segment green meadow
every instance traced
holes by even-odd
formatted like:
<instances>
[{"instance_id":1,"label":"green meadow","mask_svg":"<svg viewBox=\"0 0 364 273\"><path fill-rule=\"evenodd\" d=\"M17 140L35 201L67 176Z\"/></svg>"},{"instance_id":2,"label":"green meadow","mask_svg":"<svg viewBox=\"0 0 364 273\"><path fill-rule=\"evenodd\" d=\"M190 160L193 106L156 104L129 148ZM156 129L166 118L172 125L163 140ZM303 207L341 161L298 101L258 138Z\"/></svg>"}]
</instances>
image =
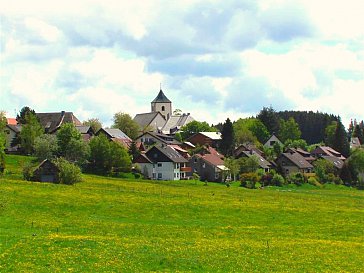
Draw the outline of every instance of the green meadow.
<instances>
[{"instance_id":1,"label":"green meadow","mask_svg":"<svg viewBox=\"0 0 364 273\"><path fill-rule=\"evenodd\" d=\"M162 182L130 180L84 175L82 182L72 186L44 183L26 182L21 179L21 167L30 158L17 156L7 156L7 171L0 179L0 272L363 272L364 258L364 192L340 186L328 185L322 188L289 186L281 188L276 187L253 190L242 188L235 184L228 188L223 185L190 181Z\"/></svg>"}]
</instances>

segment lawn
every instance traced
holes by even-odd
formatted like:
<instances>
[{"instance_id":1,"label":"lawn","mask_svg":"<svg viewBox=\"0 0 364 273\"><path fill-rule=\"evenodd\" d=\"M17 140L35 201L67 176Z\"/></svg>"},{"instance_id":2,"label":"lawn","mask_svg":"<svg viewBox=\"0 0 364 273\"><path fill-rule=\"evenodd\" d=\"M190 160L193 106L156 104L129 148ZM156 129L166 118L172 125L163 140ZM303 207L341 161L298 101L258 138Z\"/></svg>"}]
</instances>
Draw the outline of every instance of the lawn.
<instances>
[{"instance_id":1,"label":"lawn","mask_svg":"<svg viewBox=\"0 0 364 273\"><path fill-rule=\"evenodd\" d=\"M29 158L12 156L7 158L9 170L0 180L0 272L195 272L362 272L364 261L364 192L334 185L319 189L308 187L267 188L263 190L250 190L235 186L228 188L222 185L210 183L206 186L200 182L187 181L169 182L137 181L86 175L81 183L71 186L21 181L21 167Z\"/></svg>"}]
</instances>

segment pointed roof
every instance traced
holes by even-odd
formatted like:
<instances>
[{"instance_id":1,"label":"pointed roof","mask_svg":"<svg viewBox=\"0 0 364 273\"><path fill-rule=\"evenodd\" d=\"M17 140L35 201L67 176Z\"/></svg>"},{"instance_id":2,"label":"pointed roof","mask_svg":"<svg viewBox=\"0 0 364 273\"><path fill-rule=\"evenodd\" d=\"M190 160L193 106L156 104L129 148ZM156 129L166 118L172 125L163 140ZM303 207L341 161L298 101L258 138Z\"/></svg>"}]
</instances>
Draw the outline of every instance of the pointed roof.
<instances>
[{"instance_id":1,"label":"pointed roof","mask_svg":"<svg viewBox=\"0 0 364 273\"><path fill-rule=\"evenodd\" d=\"M171 103L171 102L165 95L161 89L160 90L157 96L152 102L153 103L158 103L156 102L163 103Z\"/></svg>"}]
</instances>

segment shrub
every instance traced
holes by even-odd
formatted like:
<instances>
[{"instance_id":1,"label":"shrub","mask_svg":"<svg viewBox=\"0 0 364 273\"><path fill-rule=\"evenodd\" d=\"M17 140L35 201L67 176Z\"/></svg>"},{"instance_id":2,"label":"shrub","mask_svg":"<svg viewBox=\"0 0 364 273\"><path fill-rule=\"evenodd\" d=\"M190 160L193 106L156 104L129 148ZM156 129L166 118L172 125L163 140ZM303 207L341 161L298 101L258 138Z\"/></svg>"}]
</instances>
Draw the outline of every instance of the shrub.
<instances>
[{"instance_id":1,"label":"shrub","mask_svg":"<svg viewBox=\"0 0 364 273\"><path fill-rule=\"evenodd\" d=\"M259 180L259 176L258 174L254 172L249 172L251 173L244 173L240 175L241 185L243 187L249 188L254 190L256 182L260 181Z\"/></svg>"},{"instance_id":2,"label":"shrub","mask_svg":"<svg viewBox=\"0 0 364 273\"><path fill-rule=\"evenodd\" d=\"M29 163L27 163L23 166L23 170L22 171L24 180L31 181L33 177L33 165Z\"/></svg>"},{"instance_id":3,"label":"shrub","mask_svg":"<svg viewBox=\"0 0 364 273\"><path fill-rule=\"evenodd\" d=\"M308 184L315 186L320 187L321 185L318 180L314 177L312 176L313 177L309 177L308 180Z\"/></svg>"},{"instance_id":4,"label":"shrub","mask_svg":"<svg viewBox=\"0 0 364 273\"><path fill-rule=\"evenodd\" d=\"M272 185L272 181L274 174L270 172L269 173L265 173L261 178L261 180L260 180L263 186L265 186Z\"/></svg>"},{"instance_id":5,"label":"shrub","mask_svg":"<svg viewBox=\"0 0 364 273\"><path fill-rule=\"evenodd\" d=\"M272 181L272 185L277 186L283 186L286 182L284 178L284 177L277 173L275 174L274 174L271 183Z\"/></svg>"},{"instance_id":6,"label":"shrub","mask_svg":"<svg viewBox=\"0 0 364 273\"><path fill-rule=\"evenodd\" d=\"M300 186L305 183L305 178L303 174L299 172L295 172L297 173L293 173L288 176L287 181L292 184L294 184L298 186Z\"/></svg>"},{"instance_id":7,"label":"shrub","mask_svg":"<svg viewBox=\"0 0 364 273\"><path fill-rule=\"evenodd\" d=\"M58 158L55 162L55 163L59 169L60 173L59 174L59 183L63 184L72 185L82 180L81 173L81 171L79 167L73 164L62 158Z\"/></svg>"}]
</instances>

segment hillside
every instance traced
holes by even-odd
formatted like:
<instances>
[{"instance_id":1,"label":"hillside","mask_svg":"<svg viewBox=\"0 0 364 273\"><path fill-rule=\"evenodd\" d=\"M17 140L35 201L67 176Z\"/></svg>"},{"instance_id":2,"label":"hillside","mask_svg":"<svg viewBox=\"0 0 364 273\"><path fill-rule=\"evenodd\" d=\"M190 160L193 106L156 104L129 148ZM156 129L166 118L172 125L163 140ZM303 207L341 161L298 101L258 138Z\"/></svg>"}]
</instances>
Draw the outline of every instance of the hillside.
<instances>
[{"instance_id":1,"label":"hillside","mask_svg":"<svg viewBox=\"0 0 364 273\"><path fill-rule=\"evenodd\" d=\"M229 188L219 184L184 181L169 182L135 181L84 175L82 183L71 186L20 181L20 166L29 158L12 156L7 158L7 165L10 169L5 176L0 178L0 272L145 272L149 271L168 272L361 272L364 261L364 192L332 185L319 189L304 187L269 188L262 190L250 190L233 185Z\"/></svg>"}]
</instances>

